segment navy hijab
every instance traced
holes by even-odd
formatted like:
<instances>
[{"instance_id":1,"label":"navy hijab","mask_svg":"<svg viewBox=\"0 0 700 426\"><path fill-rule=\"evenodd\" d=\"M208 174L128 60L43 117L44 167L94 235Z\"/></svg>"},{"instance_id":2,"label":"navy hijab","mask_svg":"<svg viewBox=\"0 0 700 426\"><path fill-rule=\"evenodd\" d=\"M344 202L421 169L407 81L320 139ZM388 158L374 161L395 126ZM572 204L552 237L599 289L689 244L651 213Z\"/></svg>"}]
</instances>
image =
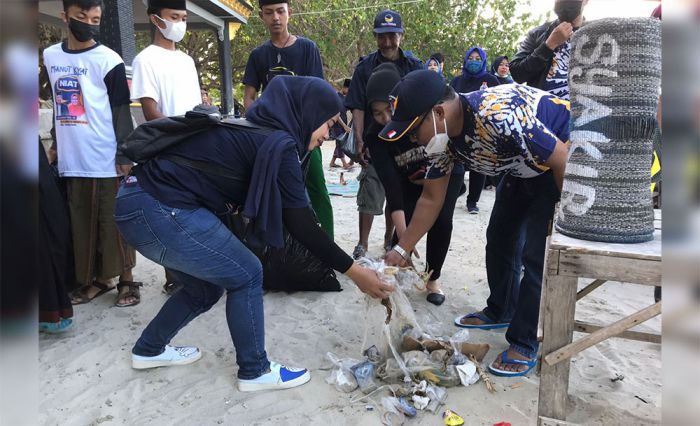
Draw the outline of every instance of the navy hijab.
<instances>
[{"instance_id":1,"label":"navy hijab","mask_svg":"<svg viewBox=\"0 0 700 426\"><path fill-rule=\"evenodd\" d=\"M271 80L262 95L249 109L245 115L246 119L257 124L285 131L294 139L300 156L304 155L307 151L312 133L324 123L340 112L342 105L340 100L332 86L320 78L281 75Z\"/></svg>"},{"instance_id":2,"label":"navy hijab","mask_svg":"<svg viewBox=\"0 0 700 426\"><path fill-rule=\"evenodd\" d=\"M498 68L503 60L508 60L508 56L499 56L492 62L491 69L491 73L498 79L499 83L504 84L509 84L514 82L509 76L501 77L498 73Z\"/></svg>"},{"instance_id":3,"label":"navy hijab","mask_svg":"<svg viewBox=\"0 0 700 426\"><path fill-rule=\"evenodd\" d=\"M484 50L479 47L473 47L467 51L464 57L462 69L462 75L466 78L479 78L484 76L487 72L487 56ZM479 72L475 74L472 74L467 71L467 63L469 57L474 51L478 52L481 58L482 63Z\"/></svg>"},{"instance_id":4,"label":"navy hijab","mask_svg":"<svg viewBox=\"0 0 700 426\"><path fill-rule=\"evenodd\" d=\"M307 152L312 133L324 123L340 112L342 105L334 89L324 80L314 77L277 76L270 82L261 96L246 112L246 118L253 123L278 130L268 136L258 150L253 168L247 196L242 215L251 220L252 230L248 235L249 242L258 246L268 245L274 247L283 247L282 201L277 182L278 172L283 155L293 146L299 156L304 156Z\"/></svg>"}]
</instances>

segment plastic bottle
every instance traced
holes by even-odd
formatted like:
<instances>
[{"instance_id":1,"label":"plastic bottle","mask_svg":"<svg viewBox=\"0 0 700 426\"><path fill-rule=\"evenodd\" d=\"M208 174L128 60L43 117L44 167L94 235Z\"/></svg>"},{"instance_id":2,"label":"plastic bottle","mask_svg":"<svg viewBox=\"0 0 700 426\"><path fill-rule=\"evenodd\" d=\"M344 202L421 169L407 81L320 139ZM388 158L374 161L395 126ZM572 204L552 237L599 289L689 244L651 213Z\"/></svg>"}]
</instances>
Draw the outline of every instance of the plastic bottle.
<instances>
[{"instance_id":1,"label":"plastic bottle","mask_svg":"<svg viewBox=\"0 0 700 426\"><path fill-rule=\"evenodd\" d=\"M488 86L486 82L485 81L481 84L480 89L480 90L484 90L488 88Z\"/></svg>"}]
</instances>

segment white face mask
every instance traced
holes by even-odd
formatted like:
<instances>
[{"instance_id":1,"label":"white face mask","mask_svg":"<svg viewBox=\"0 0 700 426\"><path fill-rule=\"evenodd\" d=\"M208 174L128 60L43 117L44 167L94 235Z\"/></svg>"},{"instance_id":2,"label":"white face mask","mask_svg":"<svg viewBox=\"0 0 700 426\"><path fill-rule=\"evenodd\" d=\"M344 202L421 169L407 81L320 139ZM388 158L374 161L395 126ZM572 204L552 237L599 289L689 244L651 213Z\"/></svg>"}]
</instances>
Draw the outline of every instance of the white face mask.
<instances>
[{"instance_id":1,"label":"white face mask","mask_svg":"<svg viewBox=\"0 0 700 426\"><path fill-rule=\"evenodd\" d=\"M182 40L186 32L187 26L185 21L175 22L170 21L162 18L157 15L153 15L158 19L164 23L165 23L166 27L165 29L158 27L163 36L167 39L172 41L176 43Z\"/></svg>"},{"instance_id":2,"label":"white face mask","mask_svg":"<svg viewBox=\"0 0 700 426\"><path fill-rule=\"evenodd\" d=\"M428 155L433 155L440 154L446 151L449 139L448 133L437 133L434 111L431 111L433 118L434 135L425 147L425 150ZM443 119L445 130L447 129L446 125L446 121L447 120Z\"/></svg>"}]
</instances>

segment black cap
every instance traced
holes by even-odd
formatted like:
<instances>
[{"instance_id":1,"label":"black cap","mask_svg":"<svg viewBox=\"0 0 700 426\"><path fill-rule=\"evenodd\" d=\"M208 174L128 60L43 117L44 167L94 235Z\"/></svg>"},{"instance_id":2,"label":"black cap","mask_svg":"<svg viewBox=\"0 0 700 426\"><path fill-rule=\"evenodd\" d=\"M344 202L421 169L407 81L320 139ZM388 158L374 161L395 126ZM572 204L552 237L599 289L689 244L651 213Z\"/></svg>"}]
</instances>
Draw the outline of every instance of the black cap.
<instances>
[{"instance_id":1,"label":"black cap","mask_svg":"<svg viewBox=\"0 0 700 426\"><path fill-rule=\"evenodd\" d=\"M186 0L148 0L148 7L154 9L164 9L164 8L176 10L186 10Z\"/></svg>"},{"instance_id":2,"label":"black cap","mask_svg":"<svg viewBox=\"0 0 700 426\"><path fill-rule=\"evenodd\" d=\"M401 15L397 12L388 9L378 13L375 17L374 22L374 34L387 33L402 33L404 32Z\"/></svg>"},{"instance_id":3,"label":"black cap","mask_svg":"<svg viewBox=\"0 0 700 426\"><path fill-rule=\"evenodd\" d=\"M445 93L446 83L441 75L433 71L424 69L410 72L394 87L389 96L389 100L392 110L392 120L382 130L379 134L380 138L386 141L392 142L401 138L418 122L422 115L426 113L442 99Z\"/></svg>"},{"instance_id":4,"label":"black cap","mask_svg":"<svg viewBox=\"0 0 700 426\"><path fill-rule=\"evenodd\" d=\"M264 6L268 5L284 3L288 3L288 0L259 0L259 7L261 8Z\"/></svg>"},{"instance_id":5,"label":"black cap","mask_svg":"<svg viewBox=\"0 0 700 426\"><path fill-rule=\"evenodd\" d=\"M389 96L392 90L401 79L401 76L398 68L393 62L385 62L376 67L373 71L367 83L365 92L367 104L369 109L374 101L389 102Z\"/></svg>"}]
</instances>

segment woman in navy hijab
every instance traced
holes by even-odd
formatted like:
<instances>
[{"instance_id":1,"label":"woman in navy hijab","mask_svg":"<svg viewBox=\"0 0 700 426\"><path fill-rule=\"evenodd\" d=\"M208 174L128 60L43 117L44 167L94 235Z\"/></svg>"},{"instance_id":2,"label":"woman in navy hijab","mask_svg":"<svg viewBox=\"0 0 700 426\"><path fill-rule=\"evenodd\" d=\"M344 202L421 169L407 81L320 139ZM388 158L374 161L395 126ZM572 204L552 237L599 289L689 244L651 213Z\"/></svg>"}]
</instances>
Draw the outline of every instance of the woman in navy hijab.
<instances>
[{"instance_id":1,"label":"woman in navy hijab","mask_svg":"<svg viewBox=\"0 0 700 426\"><path fill-rule=\"evenodd\" d=\"M226 293L226 317L236 353L238 385L240 391L253 391L291 388L308 382L310 376L308 370L291 368L268 360L265 347L262 289L262 268L259 260L221 221L226 215L240 211L250 222L247 238L272 247L283 247L283 227L322 261L351 278L363 292L377 298L386 298L394 288L380 280L375 272L359 266L329 238L317 224L311 212L305 188L299 159L327 139L329 130L339 118L340 101L329 83L314 77L277 76L247 112L248 121L274 129L270 134L219 126L195 135L139 166L121 187L116 201L115 221L126 241L147 258L170 269L183 287L169 298L155 317L148 325L132 349L132 368L139 369L188 364L197 361L202 355L197 347L175 347L168 344L178 331L199 315L208 310ZM225 173L210 174L184 164L204 163ZM187 162L167 160L174 157L184 158Z\"/></svg>"},{"instance_id":2,"label":"woman in navy hijab","mask_svg":"<svg viewBox=\"0 0 700 426\"><path fill-rule=\"evenodd\" d=\"M472 47L466 52L462 68L462 74L454 78L450 85L459 93L466 93L480 90L484 85L487 87L494 87L500 84L496 77L487 71L487 54L479 47ZM478 214L479 210L477 204L480 198L480 195L485 183L485 176L473 171L469 171L469 191L466 202L467 211L471 214Z\"/></svg>"},{"instance_id":3,"label":"woman in navy hijab","mask_svg":"<svg viewBox=\"0 0 700 426\"><path fill-rule=\"evenodd\" d=\"M461 75L457 76L452 80L451 85L457 93L465 93L480 90L484 83L488 87L493 87L499 85L498 79L487 71L488 64L487 54L479 47L472 47L466 52L463 63Z\"/></svg>"}]
</instances>

